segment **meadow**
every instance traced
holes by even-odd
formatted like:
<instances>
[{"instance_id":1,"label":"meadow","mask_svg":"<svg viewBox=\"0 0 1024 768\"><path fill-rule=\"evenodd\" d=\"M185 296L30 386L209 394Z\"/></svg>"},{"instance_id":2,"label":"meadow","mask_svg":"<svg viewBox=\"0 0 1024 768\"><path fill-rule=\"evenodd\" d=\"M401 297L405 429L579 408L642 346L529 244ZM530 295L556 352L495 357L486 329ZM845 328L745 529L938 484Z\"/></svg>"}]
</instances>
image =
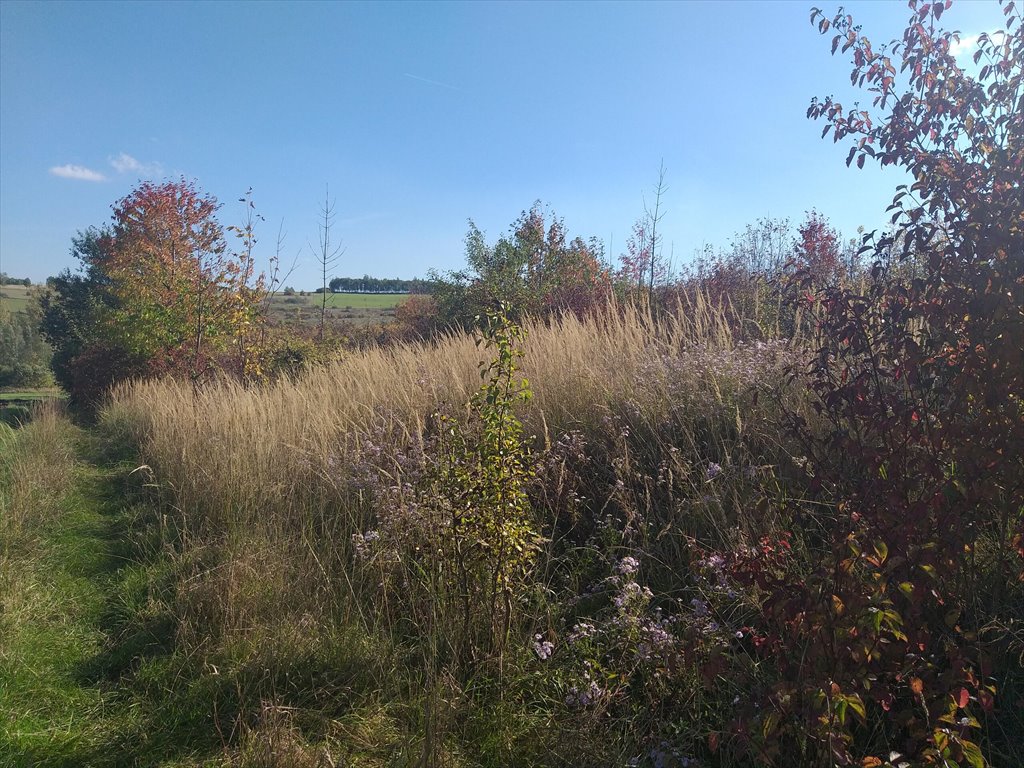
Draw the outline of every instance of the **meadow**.
<instances>
[{"instance_id":1,"label":"meadow","mask_svg":"<svg viewBox=\"0 0 1024 768\"><path fill-rule=\"evenodd\" d=\"M445 515L460 492L444 464L447 429L478 440L480 425L469 404L481 382L479 348L470 335L451 335L430 344L370 350L254 392L227 381L195 398L189 388L169 380L122 387L103 416L103 427L138 445L152 482L169 497L176 593L172 608L180 651L201 681L214 669L232 693L217 706L220 730L244 734L234 756L284 743L300 765L326 753L341 764L494 765L616 765L664 749L666 757L707 754L705 718L718 719L741 690L725 681L703 685L699 665L680 662L684 634L700 631L709 655L720 646L746 656L735 637L752 605L705 580L697 552L751 546L777 529L765 499L792 491L793 459L778 426L779 414L804 407L782 376L798 355L780 340L735 340L721 312L702 304L661 321L635 306L586 320L528 323L521 364L533 396L516 412L523 428L523 484L534 541L529 569L508 586L509 614L494 638L482 585L449 569L447 545L434 537L455 535ZM718 604L711 613L693 610L705 600Z\"/></svg>"},{"instance_id":2,"label":"meadow","mask_svg":"<svg viewBox=\"0 0 1024 768\"><path fill-rule=\"evenodd\" d=\"M493 320L489 333L449 333L431 341L367 349L257 388L226 378L197 391L185 380L169 378L120 384L89 433L70 426L52 402L27 426L5 433L0 575L11 598L4 655L9 693L0 752L37 765L307 766L340 765L497 766L512 765L747 766L784 763L788 750L802 749L799 765L816 765L814 739L793 737L788 721L762 706L764 692L785 683L785 655L772 650L773 579L811 573L832 555L826 531L837 511L821 504L794 421L826 434L803 377L809 358L800 340L737 332L752 325L699 295L667 313L644 304L610 305L603 313L516 325ZM989 752L1020 758L1020 716L1011 709L996 710ZM891 737L878 730L856 734L872 750ZM999 677L1012 702L1020 671ZM72 577L76 562L93 563L82 580Z\"/></svg>"},{"instance_id":3,"label":"meadow","mask_svg":"<svg viewBox=\"0 0 1024 768\"><path fill-rule=\"evenodd\" d=\"M67 396L61 389L50 387L48 388L20 389L5 389L0 392L0 402L11 401L36 401L45 400L53 398L60 399Z\"/></svg>"},{"instance_id":4,"label":"meadow","mask_svg":"<svg viewBox=\"0 0 1024 768\"><path fill-rule=\"evenodd\" d=\"M335 309L392 309L403 301L408 298L408 294L342 293L328 293L328 307ZM307 295L314 306L318 306L321 297L317 294Z\"/></svg>"},{"instance_id":5,"label":"meadow","mask_svg":"<svg viewBox=\"0 0 1024 768\"><path fill-rule=\"evenodd\" d=\"M355 306L353 296L333 296L330 322L317 324L316 296L282 296L267 319L264 285L251 286L254 229L236 227L240 264L224 255L216 200L185 180L141 184L113 207L118 228L101 249L93 231L72 241L88 273L55 277L42 321L54 346L51 365L78 425L56 399L26 407L0 431L0 759L10 765L309 768L327 766L623 766L629 768L990 768L1024 765L1024 319L1020 180L1024 37L1008 3L1003 34L977 38L978 80L956 64L953 34L935 30L948 3L917 3L901 42L875 49L844 12L810 19L844 53L853 48L852 81L878 94L871 113L816 99L808 110L836 140L853 139L846 163L897 165L916 179L894 195L890 228L849 244L813 209L796 229L765 219L674 278L657 261L660 185L617 270L605 262L598 240L568 239L562 221L536 204L491 246L471 223L465 270L436 277L432 294L400 306ZM8 344L27 349L32 330L20 321ZM176 248L200 231L210 239L185 255ZM169 247L148 241L152 231L181 234Z\"/></svg>"},{"instance_id":6,"label":"meadow","mask_svg":"<svg viewBox=\"0 0 1024 768\"><path fill-rule=\"evenodd\" d=\"M2 285L0 288L0 307L1 307L13 313L21 312L25 312L32 298L32 294L36 289L36 287L28 287L21 285Z\"/></svg>"},{"instance_id":7,"label":"meadow","mask_svg":"<svg viewBox=\"0 0 1024 768\"><path fill-rule=\"evenodd\" d=\"M408 294L332 293L328 293L327 309L330 320L335 324L371 325L385 324L394 320L394 308L407 298ZM270 316L281 322L299 325L310 325L318 323L323 295L314 293L285 295L279 293L272 298L269 309Z\"/></svg>"}]
</instances>

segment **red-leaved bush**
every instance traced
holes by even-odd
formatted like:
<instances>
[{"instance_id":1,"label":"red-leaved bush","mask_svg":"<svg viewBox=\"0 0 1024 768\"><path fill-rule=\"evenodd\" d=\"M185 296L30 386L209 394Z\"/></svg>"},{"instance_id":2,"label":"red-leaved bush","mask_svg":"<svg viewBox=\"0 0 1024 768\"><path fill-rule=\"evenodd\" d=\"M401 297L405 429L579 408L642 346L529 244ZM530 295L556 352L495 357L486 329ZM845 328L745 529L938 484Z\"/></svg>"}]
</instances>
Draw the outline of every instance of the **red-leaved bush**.
<instances>
[{"instance_id":1,"label":"red-leaved bush","mask_svg":"<svg viewBox=\"0 0 1024 768\"><path fill-rule=\"evenodd\" d=\"M808 116L825 120L836 141L853 139L848 160L862 167L867 159L907 169L916 182L899 190L891 207L893 232L865 238L864 251L877 258L865 291L822 280L817 266L831 266L830 257L806 263L795 281L794 299L816 310L818 354L807 372L821 424L794 423L806 446L811 488L833 513L817 516L815 530L803 534L816 562L810 572L797 572L772 559L772 568L736 570L764 594L763 660L774 667L775 683L746 715L739 733L758 756L775 763L858 765L966 765L1015 764L1022 758L1020 708L1020 642L1011 631L1022 613L1021 540L1024 506L1024 358L1024 203L1024 40L1012 3L1005 3L1006 29L979 39L974 77L958 65L950 50L957 37L937 28L948 2L912 2L912 15L902 39L876 49L847 15L811 14L822 34L833 33L832 48L853 54L852 82L874 94L872 110L848 110L830 98L812 102ZM892 276L884 257L898 241L904 255L925 254L923 274L909 280Z\"/></svg>"}]
</instances>

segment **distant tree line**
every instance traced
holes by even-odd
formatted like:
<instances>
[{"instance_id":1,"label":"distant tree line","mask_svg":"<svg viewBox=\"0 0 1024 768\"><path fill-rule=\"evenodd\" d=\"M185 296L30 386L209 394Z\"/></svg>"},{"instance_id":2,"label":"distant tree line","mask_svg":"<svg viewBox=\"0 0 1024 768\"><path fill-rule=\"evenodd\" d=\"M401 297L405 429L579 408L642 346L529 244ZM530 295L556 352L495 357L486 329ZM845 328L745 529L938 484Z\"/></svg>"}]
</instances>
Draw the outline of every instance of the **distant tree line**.
<instances>
[{"instance_id":1,"label":"distant tree line","mask_svg":"<svg viewBox=\"0 0 1024 768\"><path fill-rule=\"evenodd\" d=\"M368 275L360 277L336 277L329 281L328 285L330 292L361 293L430 293L430 286L428 281L417 278L409 280L372 277Z\"/></svg>"},{"instance_id":2,"label":"distant tree line","mask_svg":"<svg viewBox=\"0 0 1024 768\"><path fill-rule=\"evenodd\" d=\"M0 271L0 286L5 285L21 285L29 288L32 284L30 278L15 278L11 277L6 273Z\"/></svg>"}]
</instances>

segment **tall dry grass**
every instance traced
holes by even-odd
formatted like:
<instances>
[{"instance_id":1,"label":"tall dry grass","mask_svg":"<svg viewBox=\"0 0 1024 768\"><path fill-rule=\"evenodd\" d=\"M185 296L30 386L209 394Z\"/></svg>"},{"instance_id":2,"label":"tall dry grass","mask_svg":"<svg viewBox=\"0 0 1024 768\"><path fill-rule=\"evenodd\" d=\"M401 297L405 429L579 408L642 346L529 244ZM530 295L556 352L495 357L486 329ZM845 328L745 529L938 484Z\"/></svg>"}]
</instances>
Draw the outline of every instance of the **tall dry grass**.
<instances>
[{"instance_id":1,"label":"tall dry grass","mask_svg":"<svg viewBox=\"0 0 1024 768\"><path fill-rule=\"evenodd\" d=\"M351 534L367 525L366 506L350 494L349 476L381 434L417 441L430 414L441 407L460 410L480 384L479 364L486 356L470 336L452 334L429 344L409 344L369 350L255 390L228 380L209 385L197 396L189 383L171 379L133 383L118 388L103 418L107 426L128 432L173 498L187 532L226 541L262 530L266 542L304 539L315 571L324 576L324 564L308 540L329 537L336 547L346 549ZM778 343L737 346L726 313L700 300L658 319L642 306L613 307L605 314L584 319L568 316L555 323L528 322L521 373L529 380L534 396L519 414L538 449L574 429L591 442L613 446L622 430L645 433L651 442L641 448L689 465L730 460L738 443L778 413L779 403L765 396L754 406L750 396L755 387L768 387L779 377L786 353ZM295 566L276 562L282 553L249 551L243 559L263 564L272 581L288 578ZM769 427L763 440L775 439Z\"/></svg>"},{"instance_id":2,"label":"tall dry grass","mask_svg":"<svg viewBox=\"0 0 1024 768\"><path fill-rule=\"evenodd\" d=\"M379 429L382 419L397 430L418 434L428 414L443 405L462 407L479 386L478 364L486 356L468 335L450 335L427 345L409 344L369 350L256 390L228 380L207 387L197 398L188 383L169 379L129 384L118 389L104 419L122 426L143 446L144 455L171 489L185 516L215 525L247 524L304 514L304 501L333 501L338 479L359 453L363 437ZM683 424L706 420L705 402L730 405L741 383L734 369L708 367L711 357L701 360L681 354L689 350L728 355L735 347L729 324L721 311L702 303L656 320L646 310L635 305L583 320L570 316L552 324L528 323L522 374L528 378L535 396L521 414L527 432L541 439L556 432L579 428L595 436L607 430L606 417L632 407L648 423L673 419ZM690 410L677 397L687 391L696 394ZM695 370L680 370L673 364L693 359Z\"/></svg>"},{"instance_id":3,"label":"tall dry grass","mask_svg":"<svg viewBox=\"0 0 1024 768\"><path fill-rule=\"evenodd\" d=\"M103 415L104 426L130 436L168 496L181 531L178 602L179 640L190 647L237 657L255 644L293 655L299 637L308 649L330 641L340 627L359 625L368 645L382 649L401 627L399 645L419 636L413 667L425 670L420 680L390 683L421 697L420 721L389 726L380 732L417 732L426 741L405 744L405 751L449 743L435 731L441 720L456 728L468 701L459 672L438 664L449 642L439 635L449 620L435 605L423 605L424 623L410 631L401 589L384 588L388 578L359 567L359 541L405 493L376 493L364 480L368 472L393 489L415 482L407 457L428 448L432 414L440 409L459 419L481 382L480 366L489 354L469 336L452 334L430 343L372 349L261 388L246 388L233 381L215 382L197 394L189 383L172 380L136 382L118 388ZM781 410L800 408L799 398L783 385L783 371L795 354L780 341L738 343L731 331L735 320L698 298L693 304L656 317L643 306L612 307L603 315L528 323L520 373L527 378L534 397L518 413L539 461L533 494L538 528L549 541L536 570L538 593L582 589L585 577L564 564L592 543L597 520L617 516L617 525L646 531L639 537L624 534L616 546L640 547L667 592L678 590L684 551L694 536L718 543L750 539L771 525L754 507L754 496L788 456L777 425ZM543 621L557 608L519 606L523 648ZM394 646L365 667L382 688L395 673L383 659L403 654ZM451 711L438 721L439 701Z\"/></svg>"},{"instance_id":4,"label":"tall dry grass","mask_svg":"<svg viewBox=\"0 0 1024 768\"><path fill-rule=\"evenodd\" d=\"M28 528L51 519L58 513L57 502L72 482L74 465L73 446L74 429L64 415L62 406L55 401L46 401L34 407L31 420L21 428L12 429L0 424L0 538L7 542Z\"/></svg>"}]
</instances>

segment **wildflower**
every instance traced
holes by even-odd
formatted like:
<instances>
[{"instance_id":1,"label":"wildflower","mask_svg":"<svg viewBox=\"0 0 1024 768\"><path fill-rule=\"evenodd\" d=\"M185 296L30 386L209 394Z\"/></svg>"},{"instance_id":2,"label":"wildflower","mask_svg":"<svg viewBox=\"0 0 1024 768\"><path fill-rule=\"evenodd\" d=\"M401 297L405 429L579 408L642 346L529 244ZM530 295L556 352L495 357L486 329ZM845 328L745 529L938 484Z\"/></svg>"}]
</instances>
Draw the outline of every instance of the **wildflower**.
<instances>
[{"instance_id":1,"label":"wildflower","mask_svg":"<svg viewBox=\"0 0 1024 768\"><path fill-rule=\"evenodd\" d=\"M600 701L607 692L594 681L590 680L588 686L581 690L578 686L573 686L570 690L565 699L565 703L569 706L579 708L585 708L593 705Z\"/></svg>"},{"instance_id":2,"label":"wildflower","mask_svg":"<svg viewBox=\"0 0 1024 768\"><path fill-rule=\"evenodd\" d=\"M620 592L613 597L613 602L616 608L622 609L634 600L641 595L642 591L639 585L632 581L625 584L622 588Z\"/></svg>"},{"instance_id":3,"label":"wildflower","mask_svg":"<svg viewBox=\"0 0 1024 768\"><path fill-rule=\"evenodd\" d=\"M554 644L550 641L544 640L542 634L536 634L534 639L533 648L539 659L543 661L549 659L553 652L554 648Z\"/></svg>"},{"instance_id":4,"label":"wildflower","mask_svg":"<svg viewBox=\"0 0 1024 768\"><path fill-rule=\"evenodd\" d=\"M640 638L637 647L638 656L643 660L650 661L655 658L664 656L671 648L675 641L675 637L666 629L671 625L667 619L655 620L648 619L639 626Z\"/></svg>"},{"instance_id":5,"label":"wildflower","mask_svg":"<svg viewBox=\"0 0 1024 768\"><path fill-rule=\"evenodd\" d=\"M639 567L639 563L637 559L631 556L627 556L620 560L617 566L618 573L625 575L635 573Z\"/></svg>"},{"instance_id":6,"label":"wildflower","mask_svg":"<svg viewBox=\"0 0 1024 768\"><path fill-rule=\"evenodd\" d=\"M706 471L706 478L709 482L719 475L722 471L721 465L715 462L709 462Z\"/></svg>"},{"instance_id":7,"label":"wildflower","mask_svg":"<svg viewBox=\"0 0 1024 768\"><path fill-rule=\"evenodd\" d=\"M380 538L379 532L375 530L371 530L364 533L356 533L352 534L351 539L353 544L354 554L357 560L366 560L370 558L373 546Z\"/></svg>"},{"instance_id":8,"label":"wildflower","mask_svg":"<svg viewBox=\"0 0 1024 768\"><path fill-rule=\"evenodd\" d=\"M725 560L723 556L717 553L711 555L703 561L706 566L715 571L720 571L724 568Z\"/></svg>"},{"instance_id":9,"label":"wildflower","mask_svg":"<svg viewBox=\"0 0 1024 768\"><path fill-rule=\"evenodd\" d=\"M569 643L574 643L593 636L597 631L595 625L585 622L576 623L567 639Z\"/></svg>"}]
</instances>

